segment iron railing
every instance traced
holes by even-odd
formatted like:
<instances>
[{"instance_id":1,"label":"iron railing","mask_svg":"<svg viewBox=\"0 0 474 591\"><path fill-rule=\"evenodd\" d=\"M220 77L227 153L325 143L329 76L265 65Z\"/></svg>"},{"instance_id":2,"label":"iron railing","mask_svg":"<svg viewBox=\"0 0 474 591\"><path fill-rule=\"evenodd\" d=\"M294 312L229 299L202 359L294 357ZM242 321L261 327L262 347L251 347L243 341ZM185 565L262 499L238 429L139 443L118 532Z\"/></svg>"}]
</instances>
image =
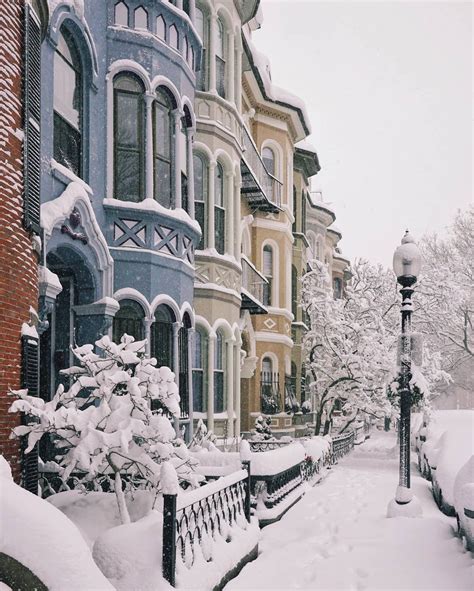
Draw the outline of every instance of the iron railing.
<instances>
[{"instance_id":1,"label":"iron railing","mask_svg":"<svg viewBox=\"0 0 474 591\"><path fill-rule=\"evenodd\" d=\"M333 464L335 463L350 451L353 449L354 445L355 435L355 431L349 431L349 432L332 437L332 451L331 455Z\"/></svg>"},{"instance_id":2,"label":"iron railing","mask_svg":"<svg viewBox=\"0 0 474 591\"><path fill-rule=\"evenodd\" d=\"M279 382L279 373L261 371L261 411L266 414L278 414L281 410L281 406Z\"/></svg>"},{"instance_id":3,"label":"iron railing","mask_svg":"<svg viewBox=\"0 0 474 591\"><path fill-rule=\"evenodd\" d=\"M271 440L255 441L249 441L251 452L263 452L270 451L275 449L279 449L288 445L289 445L290 441Z\"/></svg>"},{"instance_id":4,"label":"iron railing","mask_svg":"<svg viewBox=\"0 0 474 591\"><path fill-rule=\"evenodd\" d=\"M243 127L243 158L246 166L243 171L241 192L247 195L250 202L255 201L260 201L263 208L273 205L279 208L281 204L282 183L267 171L262 158L245 124Z\"/></svg>"},{"instance_id":5,"label":"iron railing","mask_svg":"<svg viewBox=\"0 0 474 591\"><path fill-rule=\"evenodd\" d=\"M228 530L236 524L244 529L250 520L250 462L244 462L244 466L247 470L236 473L234 481L216 490L214 482L190 493L192 495L203 492L198 497L188 504L180 505L186 502L186 495L181 499L175 494L163 494L163 531L162 562L163 576L174 587L176 583L176 561L178 556L186 568L190 569L195 562L198 546L200 552L208 562L212 560L212 544L218 534L228 542L232 542ZM206 486L211 487L212 492L206 496Z\"/></svg>"},{"instance_id":6,"label":"iron railing","mask_svg":"<svg viewBox=\"0 0 474 591\"><path fill-rule=\"evenodd\" d=\"M242 287L249 297L244 298L242 302L242 307L245 309L249 309L260 308L263 312L266 311L264 307L264 286L268 283L266 278L262 275L246 257L242 255L241 259L242 269ZM247 300L252 300L251 302L247 302Z\"/></svg>"}]
</instances>

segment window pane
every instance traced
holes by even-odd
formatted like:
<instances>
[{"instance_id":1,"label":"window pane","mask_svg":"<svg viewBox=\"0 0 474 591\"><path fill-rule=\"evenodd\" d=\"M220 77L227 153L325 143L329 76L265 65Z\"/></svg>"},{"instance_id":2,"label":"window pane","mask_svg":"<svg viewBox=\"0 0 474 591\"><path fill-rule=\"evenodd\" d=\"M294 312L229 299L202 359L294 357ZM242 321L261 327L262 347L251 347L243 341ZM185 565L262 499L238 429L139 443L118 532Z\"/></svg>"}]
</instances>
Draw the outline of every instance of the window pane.
<instances>
[{"instance_id":1,"label":"window pane","mask_svg":"<svg viewBox=\"0 0 474 591\"><path fill-rule=\"evenodd\" d=\"M141 306L136 302L132 300L122 300L120 303L120 308L115 317L113 323L113 340L115 343L119 343L122 336L125 333L132 336L137 340L142 340L144 337L144 326L143 324L144 312Z\"/></svg>"},{"instance_id":2,"label":"window pane","mask_svg":"<svg viewBox=\"0 0 474 591\"><path fill-rule=\"evenodd\" d=\"M139 126L140 96L133 94L127 94L120 92L116 92L116 142L123 147L131 147L138 148L140 131Z\"/></svg>"},{"instance_id":3,"label":"window pane","mask_svg":"<svg viewBox=\"0 0 474 591\"><path fill-rule=\"evenodd\" d=\"M178 32L175 25L172 25L169 30L169 43L171 47L175 49L179 49L179 39Z\"/></svg>"},{"instance_id":4,"label":"window pane","mask_svg":"<svg viewBox=\"0 0 474 591\"><path fill-rule=\"evenodd\" d=\"M225 40L224 27L222 22L219 18L217 21L217 40L216 55L224 61L225 55Z\"/></svg>"},{"instance_id":5,"label":"window pane","mask_svg":"<svg viewBox=\"0 0 474 591\"><path fill-rule=\"evenodd\" d=\"M77 175L80 175L81 149L81 134L59 115L55 112L54 117L54 159L68 168Z\"/></svg>"},{"instance_id":6,"label":"window pane","mask_svg":"<svg viewBox=\"0 0 474 591\"><path fill-rule=\"evenodd\" d=\"M70 64L56 51L54 57L54 110L60 114L69 123L77 129L79 128L81 101L80 76Z\"/></svg>"},{"instance_id":7,"label":"window pane","mask_svg":"<svg viewBox=\"0 0 474 591\"><path fill-rule=\"evenodd\" d=\"M165 40L166 34L166 26L165 21L162 15L161 15L157 17L156 22L156 33L159 38L163 40Z\"/></svg>"},{"instance_id":8,"label":"window pane","mask_svg":"<svg viewBox=\"0 0 474 591\"><path fill-rule=\"evenodd\" d=\"M140 155L138 152L121 149L116 149L115 154L115 198L127 201L139 202L141 200L140 179Z\"/></svg>"},{"instance_id":9,"label":"window pane","mask_svg":"<svg viewBox=\"0 0 474 591\"><path fill-rule=\"evenodd\" d=\"M202 58L201 62L200 69L197 73L197 89L202 91L206 90L206 67L207 69L206 63L207 55L206 50L207 49L203 48L202 53Z\"/></svg>"},{"instance_id":10,"label":"window pane","mask_svg":"<svg viewBox=\"0 0 474 591\"><path fill-rule=\"evenodd\" d=\"M225 88L225 65L226 65L224 60L217 56L216 57L216 81L217 91L219 95L224 99L226 95Z\"/></svg>"},{"instance_id":11,"label":"window pane","mask_svg":"<svg viewBox=\"0 0 474 591\"><path fill-rule=\"evenodd\" d=\"M223 412L224 408L224 373L221 371L214 371L214 411L217 413Z\"/></svg>"},{"instance_id":12,"label":"window pane","mask_svg":"<svg viewBox=\"0 0 474 591\"><path fill-rule=\"evenodd\" d=\"M205 206L204 202L196 201L195 204L195 219L199 224L201 228L202 232L201 238L199 244L197 248L201 250L204 249L207 242L205 234L206 233L205 218Z\"/></svg>"},{"instance_id":13,"label":"window pane","mask_svg":"<svg viewBox=\"0 0 474 591\"><path fill-rule=\"evenodd\" d=\"M135 14L135 28L143 29L147 29L148 27L148 16L146 10L142 7L138 7L135 11L134 16Z\"/></svg>"},{"instance_id":14,"label":"window pane","mask_svg":"<svg viewBox=\"0 0 474 591\"><path fill-rule=\"evenodd\" d=\"M199 155L195 154L193 157L194 175L194 193L196 201L204 201L204 161Z\"/></svg>"},{"instance_id":15,"label":"window pane","mask_svg":"<svg viewBox=\"0 0 474 591\"><path fill-rule=\"evenodd\" d=\"M171 321L160 319L159 308L155 315L156 321L152 324L151 339L151 350L152 356L156 358L158 367L165 366L173 369L173 344L172 325Z\"/></svg>"},{"instance_id":16,"label":"window pane","mask_svg":"<svg viewBox=\"0 0 474 591\"><path fill-rule=\"evenodd\" d=\"M171 182L171 167L170 163L155 157L154 178L154 184L155 198L159 203L165 207L170 208L172 205Z\"/></svg>"},{"instance_id":17,"label":"window pane","mask_svg":"<svg viewBox=\"0 0 474 591\"><path fill-rule=\"evenodd\" d=\"M222 208L216 206L214 209L215 213L215 248L219 254L225 254L225 210Z\"/></svg>"},{"instance_id":18,"label":"window pane","mask_svg":"<svg viewBox=\"0 0 474 591\"><path fill-rule=\"evenodd\" d=\"M264 276L269 277L273 276L273 254L271 246L265 246L263 250L263 272Z\"/></svg>"},{"instance_id":19,"label":"window pane","mask_svg":"<svg viewBox=\"0 0 474 591\"><path fill-rule=\"evenodd\" d=\"M197 412L205 412L204 402L204 398L203 394L204 390L204 376L202 370L193 370L193 410Z\"/></svg>"},{"instance_id":20,"label":"window pane","mask_svg":"<svg viewBox=\"0 0 474 591\"><path fill-rule=\"evenodd\" d=\"M222 166L218 163L216 167L215 188L215 205L220 207L224 207L224 175Z\"/></svg>"},{"instance_id":21,"label":"window pane","mask_svg":"<svg viewBox=\"0 0 474 591\"><path fill-rule=\"evenodd\" d=\"M262 158L265 166L268 172L273 175L275 174L275 159L274 155L273 150L267 147L263 149L262 154Z\"/></svg>"},{"instance_id":22,"label":"window pane","mask_svg":"<svg viewBox=\"0 0 474 591\"><path fill-rule=\"evenodd\" d=\"M159 155L166 159L170 159L171 147L171 137L170 114L170 109L156 101L154 110L155 128L155 142L154 146L155 150L155 154Z\"/></svg>"},{"instance_id":23,"label":"window pane","mask_svg":"<svg viewBox=\"0 0 474 591\"><path fill-rule=\"evenodd\" d=\"M126 5L122 2L121 2L115 6L115 24L124 26L128 26L128 9Z\"/></svg>"}]
</instances>

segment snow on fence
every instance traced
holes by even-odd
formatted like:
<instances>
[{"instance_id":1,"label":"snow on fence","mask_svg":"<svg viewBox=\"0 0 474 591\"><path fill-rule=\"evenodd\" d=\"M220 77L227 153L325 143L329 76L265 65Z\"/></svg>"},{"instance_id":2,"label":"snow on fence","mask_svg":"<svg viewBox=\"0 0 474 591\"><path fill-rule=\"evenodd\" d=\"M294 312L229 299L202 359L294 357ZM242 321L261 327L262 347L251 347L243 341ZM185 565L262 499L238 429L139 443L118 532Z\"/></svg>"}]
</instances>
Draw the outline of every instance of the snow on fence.
<instances>
[{"instance_id":1,"label":"snow on fence","mask_svg":"<svg viewBox=\"0 0 474 591\"><path fill-rule=\"evenodd\" d=\"M252 452L263 452L281 448L290 445L291 441L272 440L268 440L256 441L249 440L250 448Z\"/></svg>"},{"instance_id":2,"label":"snow on fence","mask_svg":"<svg viewBox=\"0 0 474 591\"><path fill-rule=\"evenodd\" d=\"M332 437L331 463L334 464L345 455L354 448L355 434L354 430L349 432Z\"/></svg>"},{"instance_id":3,"label":"snow on fence","mask_svg":"<svg viewBox=\"0 0 474 591\"><path fill-rule=\"evenodd\" d=\"M239 572L245 563L256 558L258 549L258 526L250 519L250 477L247 463L243 462L247 469L238 471L189 492L163 495L163 537L162 554L163 576L173 587L200 587L204 582L201 577L205 578L209 584L209 570L213 571L212 575L215 579L209 586L215 589L219 588ZM202 568L212 561L214 569Z\"/></svg>"}]
</instances>

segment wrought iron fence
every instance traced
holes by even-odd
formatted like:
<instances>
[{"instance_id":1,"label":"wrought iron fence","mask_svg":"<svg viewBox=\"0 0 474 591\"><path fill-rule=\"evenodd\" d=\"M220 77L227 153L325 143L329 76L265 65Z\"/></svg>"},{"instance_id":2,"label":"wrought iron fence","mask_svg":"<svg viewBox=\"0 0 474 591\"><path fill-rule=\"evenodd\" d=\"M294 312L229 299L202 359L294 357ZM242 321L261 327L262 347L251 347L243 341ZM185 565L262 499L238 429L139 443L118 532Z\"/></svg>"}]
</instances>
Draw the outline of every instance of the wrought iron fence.
<instances>
[{"instance_id":1,"label":"wrought iron fence","mask_svg":"<svg viewBox=\"0 0 474 591\"><path fill-rule=\"evenodd\" d=\"M250 462L242 463L246 469L235 473L235 480L228 483L219 489L215 491L215 483L208 485L212 487L213 492L206 496L206 486L191 493L201 492L204 494L188 504L181 506L179 501L186 503L186 497L181 501L177 495L163 495L163 531L162 564L164 578L174 587L176 582L176 561L178 557L187 568L191 568L195 562L198 550L207 562L212 561L212 543L218 534L228 542L232 542L229 533L230 528L236 525L245 529L246 523L250 522Z\"/></svg>"},{"instance_id":2,"label":"wrought iron fence","mask_svg":"<svg viewBox=\"0 0 474 591\"><path fill-rule=\"evenodd\" d=\"M250 447L252 452L264 452L269 451L287 446L292 441L269 440L257 441L253 441L249 440Z\"/></svg>"},{"instance_id":3,"label":"wrought iron fence","mask_svg":"<svg viewBox=\"0 0 474 591\"><path fill-rule=\"evenodd\" d=\"M258 499L261 499L267 509L273 508L285 498L288 494L301 485L303 481L302 474L302 462L300 462L279 473L272 475L260 475L251 477L252 505L256 507Z\"/></svg>"},{"instance_id":4,"label":"wrought iron fence","mask_svg":"<svg viewBox=\"0 0 474 591\"><path fill-rule=\"evenodd\" d=\"M332 459L332 464L336 463L341 458L354 448L355 431L350 431L343 434L337 435L332 438L332 449L331 453Z\"/></svg>"}]
</instances>

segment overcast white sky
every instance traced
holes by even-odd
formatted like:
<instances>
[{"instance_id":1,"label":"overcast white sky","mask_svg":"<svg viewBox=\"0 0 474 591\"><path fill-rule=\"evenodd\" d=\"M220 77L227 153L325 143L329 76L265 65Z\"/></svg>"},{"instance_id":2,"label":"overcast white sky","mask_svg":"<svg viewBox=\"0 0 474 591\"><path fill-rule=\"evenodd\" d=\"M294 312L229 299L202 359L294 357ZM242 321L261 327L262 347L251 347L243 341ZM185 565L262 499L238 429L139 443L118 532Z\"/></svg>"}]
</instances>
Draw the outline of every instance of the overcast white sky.
<instances>
[{"instance_id":1,"label":"overcast white sky","mask_svg":"<svg viewBox=\"0 0 474 591\"><path fill-rule=\"evenodd\" d=\"M306 101L313 132L310 139L317 149L323 170L313 179L313 188L322 189L324 198L336 208L336 223L343 233L342 249L350 259L360 256L391 266L392 254L407 226L417 238L426 232L443 230L458 208L464 208L473 200L472 163L472 6L470 2L358 1L280 0L262 0L264 19L262 28L254 34L254 44L270 58L273 83L295 93Z\"/></svg>"}]
</instances>

